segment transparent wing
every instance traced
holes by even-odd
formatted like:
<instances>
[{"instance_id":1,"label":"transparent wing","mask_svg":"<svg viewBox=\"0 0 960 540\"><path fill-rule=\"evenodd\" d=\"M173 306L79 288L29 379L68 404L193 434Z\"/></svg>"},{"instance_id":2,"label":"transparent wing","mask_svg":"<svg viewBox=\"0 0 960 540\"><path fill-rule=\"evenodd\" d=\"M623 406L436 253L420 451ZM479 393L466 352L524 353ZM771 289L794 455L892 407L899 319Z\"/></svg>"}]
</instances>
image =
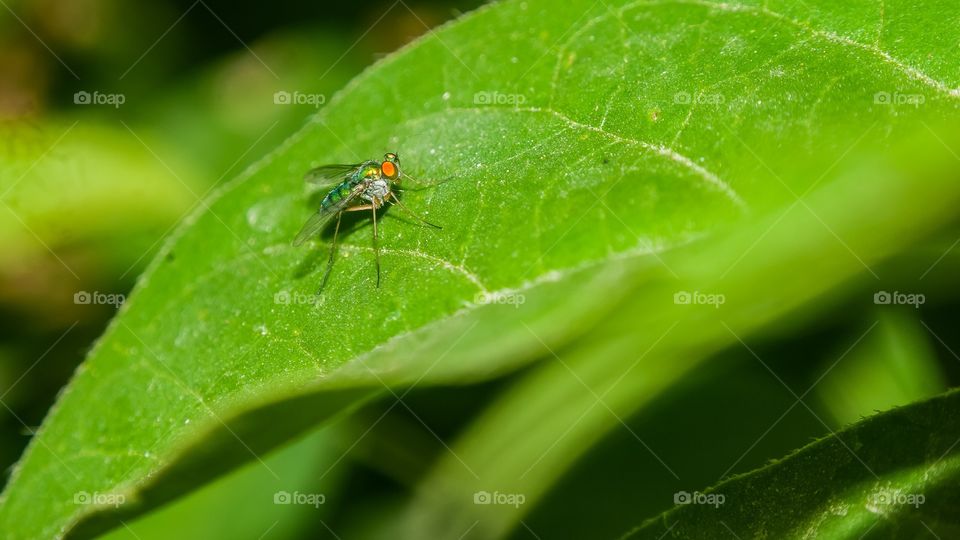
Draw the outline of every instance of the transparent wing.
<instances>
[{"instance_id":1,"label":"transparent wing","mask_svg":"<svg viewBox=\"0 0 960 540\"><path fill-rule=\"evenodd\" d=\"M299 246L312 237L321 232L332 217L336 215L336 212L332 212L322 208L321 210L312 215L303 226L293 242L293 246Z\"/></svg>"},{"instance_id":2,"label":"transparent wing","mask_svg":"<svg viewBox=\"0 0 960 540\"><path fill-rule=\"evenodd\" d=\"M349 206L355 201L358 196L362 193L366 186L362 183L353 188L349 195L330 207L320 209L308 219L296 237L293 242L293 246L299 246L312 237L320 233L330 220Z\"/></svg>"},{"instance_id":3,"label":"transparent wing","mask_svg":"<svg viewBox=\"0 0 960 540\"><path fill-rule=\"evenodd\" d=\"M325 165L312 169L305 174L305 181L312 184L321 185L331 185L341 182L364 164L341 164Z\"/></svg>"}]
</instances>

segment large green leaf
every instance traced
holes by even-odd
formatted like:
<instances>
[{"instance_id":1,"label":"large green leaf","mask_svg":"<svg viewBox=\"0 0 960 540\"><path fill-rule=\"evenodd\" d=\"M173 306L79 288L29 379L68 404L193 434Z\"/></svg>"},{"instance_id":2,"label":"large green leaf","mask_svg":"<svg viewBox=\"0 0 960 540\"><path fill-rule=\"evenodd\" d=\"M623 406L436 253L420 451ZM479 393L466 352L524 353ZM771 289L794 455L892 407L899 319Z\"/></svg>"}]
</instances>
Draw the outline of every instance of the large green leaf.
<instances>
[{"instance_id":1,"label":"large green leaf","mask_svg":"<svg viewBox=\"0 0 960 540\"><path fill-rule=\"evenodd\" d=\"M826 246L833 259L809 276L786 283L782 310L745 295L739 301L730 322L752 329L859 271L944 222L957 195L944 165L928 170L937 180L910 190L899 175L854 192L848 181L809 205L796 197L825 183L853 147L892 145L922 120L956 115L955 26L950 23L949 4L921 12L890 4L881 18L871 5L718 3L700 2L566 3L562 6L542 1L511 1L484 8L388 58L351 83L304 130L238 179L215 193L208 209L193 215L141 279L136 291L61 397L15 471L1 502L0 526L7 537L88 536L162 503L239 464L259 456L300 431L392 386L469 382L505 372L598 328L615 337L640 334L651 343L679 307L668 299L681 286L710 286L771 223L762 217L785 205L802 213L796 234L767 260L727 279L731 291L744 291L748 281L771 294L782 288L771 276ZM299 179L310 166L376 157L388 150L398 150L408 171L424 181L453 178L432 190L406 192L407 206L446 227L441 231L418 228L392 209L381 218L383 287L375 288L369 226L344 234L341 255L324 295L313 301L326 251L292 248L288 243L311 210ZM888 204L899 197L927 206L925 212L903 212L917 221L892 230L888 221L866 220L865 225L884 227L884 242L866 236L853 220L876 216L869 204ZM685 353L708 353L732 339L718 330L699 331L694 319ZM120 508L74 504L78 492L126 495ZM696 363L693 356L656 375L651 391L669 383ZM630 296L652 282L642 299L661 292L660 302L632 305ZM619 355L594 366L600 381L609 379ZM633 391L616 394L627 411L640 405ZM636 327L624 316L638 313L660 326ZM835 242L834 230L855 232L856 245ZM557 463L558 471L583 451L572 447ZM900 103L905 95L923 95L923 107ZM665 265L662 253L687 245ZM545 409L565 423L570 411ZM531 498L550 484L541 476ZM876 19L876 26L863 31L863 19ZM509 517L488 530L509 528ZM584 445L605 431L596 427ZM453 503L473 504L467 495Z\"/></svg>"}]
</instances>

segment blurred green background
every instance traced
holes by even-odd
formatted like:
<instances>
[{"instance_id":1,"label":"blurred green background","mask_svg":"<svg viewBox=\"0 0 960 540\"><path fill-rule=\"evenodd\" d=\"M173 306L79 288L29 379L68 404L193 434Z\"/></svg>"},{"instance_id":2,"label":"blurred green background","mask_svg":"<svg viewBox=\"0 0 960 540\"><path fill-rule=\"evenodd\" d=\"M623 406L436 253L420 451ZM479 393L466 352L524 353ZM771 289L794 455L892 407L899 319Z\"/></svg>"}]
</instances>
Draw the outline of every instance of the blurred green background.
<instances>
[{"instance_id":1,"label":"blurred green background","mask_svg":"<svg viewBox=\"0 0 960 540\"><path fill-rule=\"evenodd\" d=\"M299 129L318 107L274 102L277 91L328 99L362 69L431 28L479 5L475 0L451 1L319 3L294 1L244 4L242 9L227 1L4 0L0 12L0 359L0 462L9 470L71 374L116 310L113 306L79 303L76 294L125 295L171 230L219 184L234 177ZM271 456L283 482L252 465L112 535L123 538L166 538L187 530L190 538L389 537L390 518L443 445L507 382L502 380L466 389L423 389L409 395L411 411L376 402ZM723 354L628 424L685 474L681 487L626 430L618 430L573 470L516 535L527 538L531 529L546 537L614 537L671 504L662 494L711 484L724 472L745 472L829 432L827 427L795 403L792 395L742 348ZM858 299L874 290L856 287L835 298L831 316L790 323L751 346L797 394L807 390L878 316L881 321L839 370L833 370L816 389L818 414L836 429L867 414L936 394L960 381L952 276L959 266L950 234L906 258L889 262L888 275L917 275L946 252L923 282L891 283L889 289L935 292L923 306L867 312ZM252 504L248 493L276 490L272 486L302 485L304 492L340 493L335 499L356 501L350 507ZM356 445L357 437L385 413L385 418ZM616 484L645 487L611 492ZM758 441L756 437L776 421L776 426ZM590 519L556 519L579 514Z\"/></svg>"}]
</instances>

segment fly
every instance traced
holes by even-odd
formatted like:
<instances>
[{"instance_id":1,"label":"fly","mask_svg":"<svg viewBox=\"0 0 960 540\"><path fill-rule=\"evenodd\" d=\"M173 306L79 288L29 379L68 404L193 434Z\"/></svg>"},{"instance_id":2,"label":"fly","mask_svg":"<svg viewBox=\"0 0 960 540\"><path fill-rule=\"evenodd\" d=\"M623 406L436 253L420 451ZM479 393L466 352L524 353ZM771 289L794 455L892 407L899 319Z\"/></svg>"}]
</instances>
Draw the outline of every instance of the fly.
<instances>
[{"instance_id":1,"label":"fly","mask_svg":"<svg viewBox=\"0 0 960 540\"><path fill-rule=\"evenodd\" d=\"M332 187L324 197L317 212L307 220L292 244L298 246L317 234L335 217L336 224L327 265L318 293L322 291L328 280L334 262L341 219L344 212L371 210L373 226L373 244L375 255L378 289L380 284L380 267L378 237L377 210L387 203L395 204L422 224L437 229L443 228L425 220L406 207L395 194L400 188L402 176L410 177L400 171L400 161L396 153L386 153L382 161L371 160L349 165L324 165L311 170L305 176L306 182Z\"/></svg>"}]
</instances>

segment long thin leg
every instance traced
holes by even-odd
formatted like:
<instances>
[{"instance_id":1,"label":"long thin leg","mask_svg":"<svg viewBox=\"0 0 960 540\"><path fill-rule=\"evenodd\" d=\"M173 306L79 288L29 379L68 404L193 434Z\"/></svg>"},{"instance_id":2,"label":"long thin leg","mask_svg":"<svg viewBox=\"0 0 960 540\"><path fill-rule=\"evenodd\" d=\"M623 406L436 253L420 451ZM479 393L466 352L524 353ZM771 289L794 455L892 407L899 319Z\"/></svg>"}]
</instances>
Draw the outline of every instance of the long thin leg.
<instances>
[{"instance_id":1,"label":"long thin leg","mask_svg":"<svg viewBox=\"0 0 960 540\"><path fill-rule=\"evenodd\" d=\"M377 205L373 204L371 207L373 222L373 242L375 254L377 277L377 289L380 285L380 263L378 241L377 210Z\"/></svg>"},{"instance_id":2,"label":"long thin leg","mask_svg":"<svg viewBox=\"0 0 960 540\"><path fill-rule=\"evenodd\" d=\"M403 210L409 214L423 224L437 229L442 229L442 227L429 222L419 216L405 206L394 193L391 192L390 195L395 203Z\"/></svg>"},{"instance_id":3,"label":"long thin leg","mask_svg":"<svg viewBox=\"0 0 960 540\"><path fill-rule=\"evenodd\" d=\"M434 188L447 182L453 179L455 177L449 177L445 179L431 184L421 185L417 187L405 188L400 191L420 191L428 189ZM401 173L405 177L410 179L419 184L420 181L407 173Z\"/></svg>"},{"instance_id":4,"label":"long thin leg","mask_svg":"<svg viewBox=\"0 0 960 540\"><path fill-rule=\"evenodd\" d=\"M331 246L327 265L322 282L317 292L318 296L321 293L327 282L333 266L336 249L338 233L343 212L342 211L337 214L337 221Z\"/></svg>"},{"instance_id":5,"label":"long thin leg","mask_svg":"<svg viewBox=\"0 0 960 540\"><path fill-rule=\"evenodd\" d=\"M360 205L347 208L343 211L356 211L371 210L373 215L373 229L374 233L373 238L377 275L377 288L379 288L380 282L380 266L378 240L378 229L376 211L379 206L376 204L368 204L364 205Z\"/></svg>"}]
</instances>

